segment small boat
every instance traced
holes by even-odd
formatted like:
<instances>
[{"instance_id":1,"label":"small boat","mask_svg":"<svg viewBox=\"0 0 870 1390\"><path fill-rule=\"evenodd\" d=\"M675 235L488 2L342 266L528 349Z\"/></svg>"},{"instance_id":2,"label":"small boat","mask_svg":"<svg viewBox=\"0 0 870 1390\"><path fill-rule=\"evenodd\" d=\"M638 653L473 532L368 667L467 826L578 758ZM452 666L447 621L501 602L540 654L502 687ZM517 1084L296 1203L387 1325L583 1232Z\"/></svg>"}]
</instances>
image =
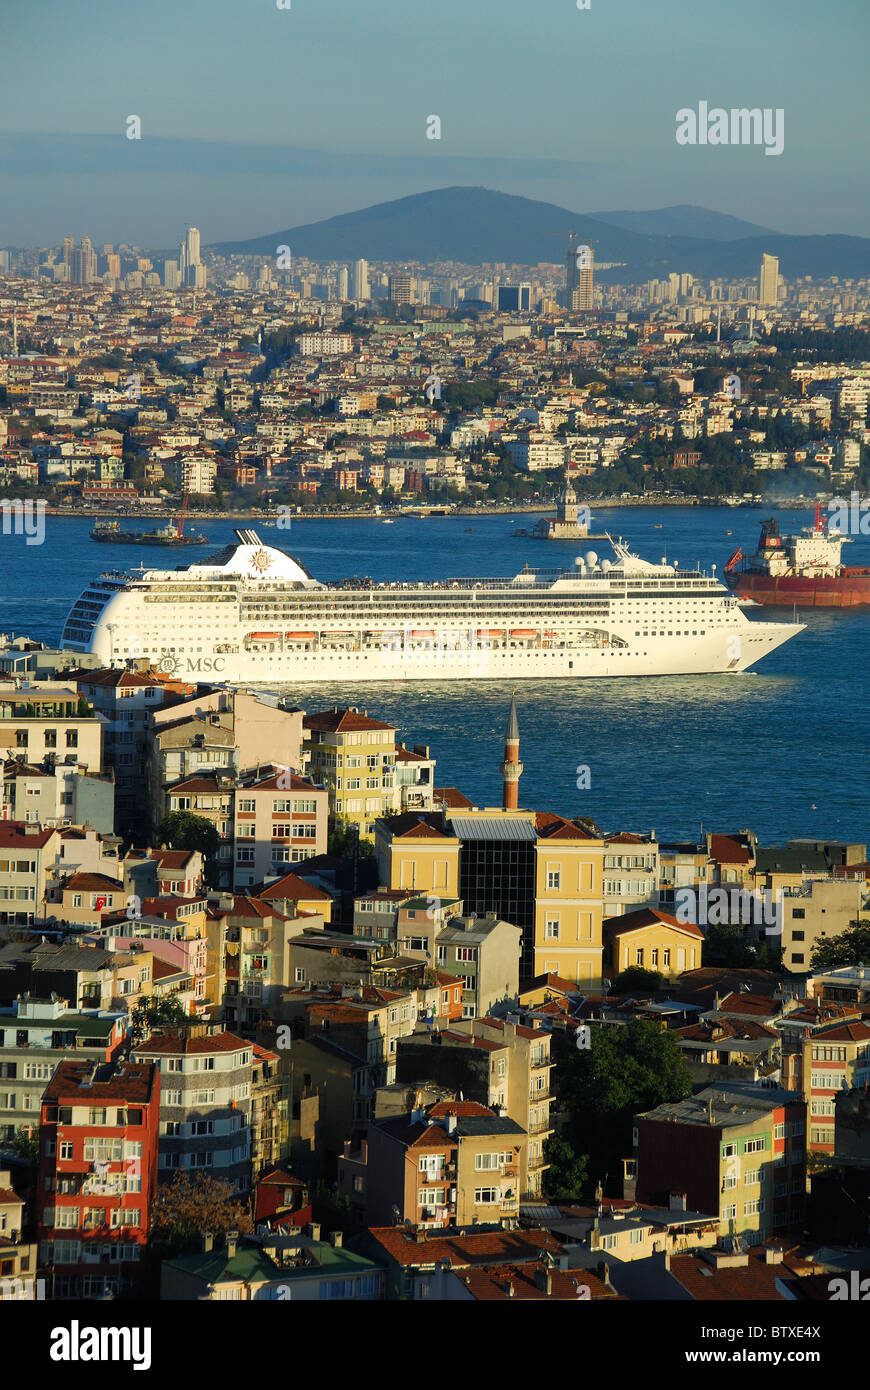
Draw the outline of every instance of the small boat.
<instances>
[{"instance_id":1,"label":"small boat","mask_svg":"<svg viewBox=\"0 0 870 1390\"><path fill-rule=\"evenodd\" d=\"M662 523L657 523L656 525L655 523L653 529L662 529L663 525Z\"/></svg>"},{"instance_id":2,"label":"small boat","mask_svg":"<svg viewBox=\"0 0 870 1390\"><path fill-rule=\"evenodd\" d=\"M732 530L728 529L725 534L728 536L732 535Z\"/></svg>"}]
</instances>

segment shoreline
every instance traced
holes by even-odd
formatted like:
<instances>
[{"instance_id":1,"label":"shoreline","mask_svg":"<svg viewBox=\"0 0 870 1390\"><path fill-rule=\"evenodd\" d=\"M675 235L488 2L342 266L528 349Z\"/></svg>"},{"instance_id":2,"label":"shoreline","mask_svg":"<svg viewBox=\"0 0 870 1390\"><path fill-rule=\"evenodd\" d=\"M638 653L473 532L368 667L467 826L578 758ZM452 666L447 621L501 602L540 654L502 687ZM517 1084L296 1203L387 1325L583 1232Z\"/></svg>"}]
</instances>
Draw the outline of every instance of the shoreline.
<instances>
[{"instance_id":1,"label":"shoreline","mask_svg":"<svg viewBox=\"0 0 870 1390\"><path fill-rule=\"evenodd\" d=\"M372 507L337 511L310 511L288 514L292 522L327 520L397 520L406 517L475 517L492 515L513 516L550 513L557 503L536 503L444 508L437 506L412 506L376 511ZM630 508L693 507L719 507L725 510L759 510L767 507L776 510L808 510L815 506L816 498L768 499L762 502L729 502L692 497L688 498L615 498L591 499L586 503L591 511ZM177 508L143 511L125 511L105 508L89 509L45 506L45 516L80 518L91 521L108 519L140 523L157 522L166 518L175 519ZM199 520L265 521L275 525L275 513L253 510L229 511L208 510L187 511L186 524L193 525Z\"/></svg>"}]
</instances>

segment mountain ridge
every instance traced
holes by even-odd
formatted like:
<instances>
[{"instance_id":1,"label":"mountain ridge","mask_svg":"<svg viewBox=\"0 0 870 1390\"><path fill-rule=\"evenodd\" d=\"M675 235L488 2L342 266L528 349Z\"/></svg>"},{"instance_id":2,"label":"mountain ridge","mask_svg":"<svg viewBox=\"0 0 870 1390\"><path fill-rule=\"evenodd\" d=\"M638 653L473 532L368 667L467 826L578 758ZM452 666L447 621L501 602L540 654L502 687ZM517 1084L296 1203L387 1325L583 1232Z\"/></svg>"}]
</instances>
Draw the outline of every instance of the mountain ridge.
<instances>
[{"instance_id":1,"label":"mountain ridge","mask_svg":"<svg viewBox=\"0 0 870 1390\"><path fill-rule=\"evenodd\" d=\"M279 246L289 245L292 254L320 262L335 261L454 262L472 265L501 262L523 266L564 262L569 232L594 247L597 261L625 263L604 275L610 280L636 282L680 271L703 277L739 277L757 274L762 252L779 256L784 276L870 275L870 239L837 234L796 236L770 231L726 240L639 232L551 204L477 186L455 185L407 196L263 236L214 244L210 249L226 254L276 254ZM738 223L750 230L754 224Z\"/></svg>"}]
</instances>

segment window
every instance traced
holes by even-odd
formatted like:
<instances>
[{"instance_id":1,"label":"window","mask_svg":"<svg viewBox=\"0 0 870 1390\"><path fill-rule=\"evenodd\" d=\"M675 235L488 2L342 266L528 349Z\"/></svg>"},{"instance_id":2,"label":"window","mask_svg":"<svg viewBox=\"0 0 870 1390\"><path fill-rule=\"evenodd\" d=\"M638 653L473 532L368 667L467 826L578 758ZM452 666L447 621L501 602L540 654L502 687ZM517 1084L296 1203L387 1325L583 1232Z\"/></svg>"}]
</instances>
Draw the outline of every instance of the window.
<instances>
[{"instance_id":1,"label":"window","mask_svg":"<svg viewBox=\"0 0 870 1390\"><path fill-rule=\"evenodd\" d=\"M495 1187L476 1188L475 1193L474 1201L476 1205L485 1205L498 1203L498 1191Z\"/></svg>"},{"instance_id":2,"label":"window","mask_svg":"<svg viewBox=\"0 0 870 1390\"><path fill-rule=\"evenodd\" d=\"M765 1208L764 1198L758 1198L744 1203L744 1215L760 1214L764 1212Z\"/></svg>"},{"instance_id":3,"label":"window","mask_svg":"<svg viewBox=\"0 0 870 1390\"><path fill-rule=\"evenodd\" d=\"M560 868L548 868L547 873L547 886L548 890L559 890L561 886L561 872Z\"/></svg>"},{"instance_id":4,"label":"window","mask_svg":"<svg viewBox=\"0 0 870 1390\"><path fill-rule=\"evenodd\" d=\"M746 1141L744 1148L745 1154L763 1151L766 1146L766 1139L762 1138L751 1139Z\"/></svg>"},{"instance_id":5,"label":"window","mask_svg":"<svg viewBox=\"0 0 870 1390\"><path fill-rule=\"evenodd\" d=\"M73 1143L69 1141L62 1141L59 1146L59 1158L62 1160L73 1160Z\"/></svg>"},{"instance_id":6,"label":"window","mask_svg":"<svg viewBox=\"0 0 870 1390\"><path fill-rule=\"evenodd\" d=\"M618 1236L615 1234L607 1234L602 1237L601 1245L604 1250L612 1250L616 1249L618 1241Z\"/></svg>"},{"instance_id":7,"label":"window","mask_svg":"<svg viewBox=\"0 0 870 1390\"><path fill-rule=\"evenodd\" d=\"M547 917L545 924L545 939L558 940L560 935L560 921L558 917Z\"/></svg>"},{"instance_id":8,"label":"window","mask_svg":"<svg viewBox=\"0 0 870 1390\"><path fill-rule=\"evenodd\" d=\"M630 1244L634 1245L642 1243L644 1235L644 1230L639 1228L631 1231L630 1234Z\"/></svg>"},{"instance_id":9,"label":"window","mask_svg":"<svg viewBox=\"0 0 870 1390\"><path fill-rule=\"evenodd\" d=\"M239 813L251 813L255 811L255 800L251 798L247 799L240 799L238 806Z\"/></svg>"}]
</instances>

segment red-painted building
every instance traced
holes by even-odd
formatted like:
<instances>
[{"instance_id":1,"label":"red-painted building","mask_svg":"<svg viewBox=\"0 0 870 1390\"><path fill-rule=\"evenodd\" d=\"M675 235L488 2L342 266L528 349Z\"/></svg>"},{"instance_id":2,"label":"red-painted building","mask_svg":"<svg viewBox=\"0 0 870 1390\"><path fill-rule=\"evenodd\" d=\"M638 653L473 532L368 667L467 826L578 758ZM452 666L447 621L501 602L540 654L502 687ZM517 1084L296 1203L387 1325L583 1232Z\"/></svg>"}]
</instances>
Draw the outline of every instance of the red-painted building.
<instances>
[{"instance_id":1,"label":"red-painted building","mask_svg":"<svg viewBox=\"0 0 870 1390\"><path fill-rule=\"evenodd\" d=\"M54 1299L97 1298L136 1290L140 1277L142 1252L148 1240L150 1211L157 1184L160 1085L158 1068L151 1063L102 1062L61 1061L42 1098L37 1212L40 1268L52 1272Z\"/></svg>"}]
</instances>

